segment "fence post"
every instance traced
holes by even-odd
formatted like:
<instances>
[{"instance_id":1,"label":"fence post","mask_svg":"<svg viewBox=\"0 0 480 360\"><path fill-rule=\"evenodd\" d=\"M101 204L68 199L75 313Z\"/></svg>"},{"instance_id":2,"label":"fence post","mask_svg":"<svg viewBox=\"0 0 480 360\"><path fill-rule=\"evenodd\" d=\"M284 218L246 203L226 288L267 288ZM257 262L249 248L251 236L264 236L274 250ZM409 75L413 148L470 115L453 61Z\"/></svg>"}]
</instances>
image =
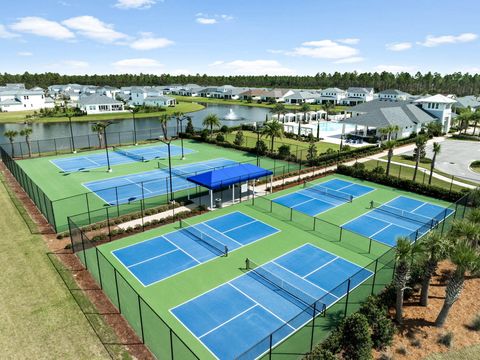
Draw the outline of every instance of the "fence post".
<instances>
[{"instance_id":1,"label":"fence post","mask_svg":"<svg viewBox=\"0 0 480 360\"><path fill-rule=\"evenodd\" d=\"M313 311L312 328L311 336L310 349L310 353L313 349L314 337L315 326L316 310L316 303L317 305L316 301L313 305Z\"/></svg>"},{"instance_id":2,"label":"fence post","mask_svg":"<svg viewBox=\"0 0 480 360\"><path fill-rule=\"evenodd\" d=\"M293 208L290 208L290 221L294 220L293 219Z\"/></svg>"},{"instance_id":3,"label":"fence post","mask_svg":"<svg viewBox=\"0 0 480 360\"><path fill-rule=\"evenodd\" d=\"M376 278L378 263L378 257L375 261L375 267L374 272L372 285L371 294L372 295L374 294L374 290L375 286Z\"/></svg>"},{"instance_id":4,"label":"fence post","mask_svg":"<svg viewBox=\"0 0 480 360\"><path fill-rule=\"evenodd\" d=\"M351 280L349 277L347 287L346 301L344 313L344 317L348 316L347 315L348 303L349 299L350 285Z\"/></svg>"},{"instance_id":5,"label":"fence post","mask_svg":"<svg viewBox=\"0 0 480 360\"><path fill-rule=\"evenodd\" d=\"M369 247L368 252L370 255L371 251L372 243L372 238L369 238Z\"/></svg>"},{"instance_id":6,"label":"fence post","mask_svg":"<svg viewBox=\"0 0 480 360\"><path fill-rule=\"evenodd\" d=\"M98 247L95 247L96 256L97 264L98 274L99 276L100 288L103 289L103 284L101 274L99 259L98 251Z\"/></svg>"},{"instance_id":7,"label":"fence post","mask_svg":"<svg viewBox=\"0 0 480 360\"><path fill-rule=\"evenodd\" d=\"M342 240L343 232L343 227L340 227L339 242L343 241Z\"/></svg>"},{"instance_id":8,"label":"fence post","mask_svg":"<svg viewBox=\"0 0 480 360\"><path fill-rule=\"evenodd\" d=\"M449 195L452 191L454 178L454 175L452 175L451 180L449 191Z\"/></svg>"},{"instance_id":9,"label":"fence post","mask_svg":"<svg viewBox=\"0 0 480 360\"><path fill-rule=\"evenodd\" d=\"M313 231L316 231L316 217L314 217L313 226Z\"/></svg>"},{"instance_id":10,"label":"fence post","mask_svg":"<svg viewBox=\"0 0 480 360\"><path fill-rule=\"evenodd\" d=\"M109 241L112 241L111 229L110 224L109 212L108 207L105 208L106 210L107 223L108 231Z\"/></svg>"},{"instance_id":11,"label":"fence post","mask_svg":"<svg viewBox=\"0 0 480 360\"><path fill-rule=\"evenodd\" d=\"M145 205L144 200L145 202L144 193L144 182L141 182L140 186L141 186L142 195L142 199L140 205L141 205L141 209L142 225L142 231L144 231L145 230L144 225L144 209Z\"/></svg>"},{"instance_id":12,"label":"fence post","mask_svg":"<svg viewBox=\"0 0 480 360\"><path fill-rule=\"evenodd\" d=\"M88 193L85 193L86 203L87 210L88 216L89 224L91 224L91 219L90 210L88 197Z\"/></svg>"},{"instance_id":13,"label":"fence post","mask_svg":"<svg viewBox=\"0 0 480 360\"><path fill-rule=\"evenodd\" d=\"M121 303L119 293L118 282L117 275L117 271L114 267L114 276L116 292L118 305L118 309L121 314Z\"/></svg>"},{"instance_id":14,"label":"fence post","mask_svg":"<svg viewBox=\"0 0 480 360\"><path fill-rule=\"evenodd\" d=\"M142 343L145 343L144 335L143 322L142 312L141 303L141 299L139 294L137 292L138 305L139 313L140 323L141 333L141 337Z\"/></svg>"},{"instance_id":15,"label":"fence post","mask_svg":"<svg viewBox=\"0 0 480 360\"><path fill-rule=\"evenodd\" d=\"M399 165L399 173L398 177L400 180L401 176L401 171L403 167L402 165Z\"/></svg>"},{"instance_id":16,"label":"fence post","mask_svg":"<svg viewBox=\"0 0 480 360\"><path fill-rule=\"evenodd\" d=\"M169 328L170 346L171 359L173 360L174 358L173 341L173 337L172 330L173 329Z\"/></svg>"},{"instance_id":17,"label":"fence post","mask_svg":"<svg viewBox=\"0 0 480 360\"><path fill-rule=\"evenodd\" d=\"M272 358L272 354L273 338L272 339L273 335L274 334L270 334L269 339L269 360L273 359Z\"/></svg>"},{"instance_id":18,"label":"fence post","mask_svg":"<svg viewBox=\"0 0 480 360\"><path fill-rule=\"evenodd\" d=\"M54 140L54 145L55 155L58 155L57 147L56 138L52 139Z\"/></svg>"},{"instance_id":19,"label":"fence post","mask_svg":"<svg viewBox=\"0 0 480 360\"><path fill-rule=\"evenodd\" d=\"M116 186L115 189L116 200L117 214L118 218L120 216L119 212L119 208L118 193L118 186Z\"/></svg>"}]
</instances>

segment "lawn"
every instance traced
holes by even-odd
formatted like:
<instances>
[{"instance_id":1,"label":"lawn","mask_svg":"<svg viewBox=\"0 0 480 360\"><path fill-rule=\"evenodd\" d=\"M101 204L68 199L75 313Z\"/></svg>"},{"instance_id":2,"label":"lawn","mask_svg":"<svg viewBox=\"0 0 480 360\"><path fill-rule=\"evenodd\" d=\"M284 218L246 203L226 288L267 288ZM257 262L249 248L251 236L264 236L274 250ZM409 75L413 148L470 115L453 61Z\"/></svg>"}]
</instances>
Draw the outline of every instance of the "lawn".
<instances>
[{"instance_id":1,"label":"lawn","mask_svg":"<svg viewBox=\"0 0 480 360\"><path fill-rule=\"evenodd\" d=\"M164 114L171 114L178 111L184 113L202 110L204 106L196 103L188 102L180 102L174 107L167 107L166 111L146 113L139 113L135 114L136 118L154 117ZM73 117L71 121L78 122L88 122L97 121L116 120L130 118L131 114L128 111L123 113L99 114L88 115L77 117ZM26 120L24 116L33 114L33 111L23 111L21 112L8 112L0 113L0 123L22 123ZM69 122L67 117L46 117L44 118L38 118L33 120L34 122L39 123Z\"/></svg>"},{"instance_id":2,"label":"lawn","mask_svg":"<svg viewBox=\"0 0 480 360\"><path fill-rule=\"evenodd\" d=\"M41 236L32 234L20 213L23 209L16 199L12 200L2 181L0 185L0 205L2 212L0 219L0 249L0 261L3 265L0 286L2 293L0 301L0 339L1 357L7 359L111 359L108 354L65 286L46 255L47 249ZM16 208L13 201L15 201L20 210Z\"/></svg>"},{"instance_id":3,"label":"lawn","mask_svg":"<svg viewBox=\"0 0 480 360\"><path fill-rule=\"evenodd\" d=\"M274 142L274 150L278 150L279 147L283 145L290 145L290 150L292 154L296 154L298 151L302 151L302 158L306 160L307 151L309 143L296 140L285 137L281 138L276 138ZM335 151L339 151L339 145L326 142L322 141L315 142L317 150L317 154L325 153L329 148ZM242 131L245 139L245 141L243 145L252 148L256 147L257 135L250 131ZM237 131L229 133L225 135L225 139L232 144L234 142ZM271 138L262 137L261 138L267 145L270 150L271 144Z\"/></svg>"},{"instance_id":4,"label":"lawn","mask_svg":"<svg viewBox=\"0 0 480 360\"><path fill-rule=\"evenodd\" d=\"M159 165L157 159L146 162L132 162L112 166L113 172L107 173L105 168L96 168L86 171L67 173L63 173L50 161L54 159L83 156L91 154L104 154L106 150L99 150L81 153L21 160L17 162L26 173L41 189L53 203L53 211L58 231L65 231L67 227L67 216L84 213L90 210L104 209L107 205L103 200L92 193L82 184L91 181L102 180L119 176L144 172L157 169ZM184 140L184 147L195 151L187 155L185 160L180 160L179 156L172 158L172 166L177 166L220 158L241 162L247 161L256 164L256 156L252 154L195 141L191 140ZM282 173L298 169L298 164L264 158L260 158L260 166L269 169L275 168L277 173ZM140 201L134 201L122 205L110 207L111 213L117 215L140 211ZM166 195L147 198L145 206L149 208L165 204L168 200ZM176 193L177 198L188 195L185 190ZM145 146L160 145L164 144L160 143L150 144ZM179 146L181 142L177 140L173 144ZM162 164L166 167L167 160L163 159Z\"/></svg>"},{"instance_id":5,"label":"lawn","mask_svg":"<svg viewBox=\"0 0 480 360\"><path fill-rule=\"evenodd\" d=\"M275 106L273 104L263 103L257 103L256 101L250 102L243 100L221 99L210 98L200 97L193 97L174 95L175 98L180 101L191 102L206 103L217 104L232 105L236 105L256 107L268 108L272 108ZM333 113L342 111L346 109L346 106L336 106L329 111ZM317 110L321 110L323 109L321 105L313 104L309 104L312 111ZM301 107L294 105L285 105L286 110L297 110Z\"/></svg>"},{"instance_id":6,"label":"lawn","mask_svg":"<svg viewBox=\"0 0 480 360\"><path fill-rule=\"evenodd\" d=\"M281 231L231 252L227 257L218 257L145 287L134 276L112 253L112 251L177 230L178 223L165 226L99 246L97 251L87 249L87 260L95 277L99 280L98 265L101 270L101 278L105 285L105 290L115 304L117 297L113 277L115 268L121 279L119 287L125 316L139 333L141 325L135 294L125 283L129 284L144 300L184 342L201 359L213 357L196 337L172 315L171 309L201 294L243 274L243 270L245 258L252 258L256 263L262 264L303 245L309 243L361 266L373 270L376 258L383 254L386 249L374 248L371 253L361 251L335 239L331 239L322 227L316 232L307 230L301 220L289 220L276 211L272 212L265 211L262 206L245 203L207 213L190 220L190 223L196 223L221 216L235 211L239 211ZM402 195L447 206L447 203L383 186L333 174L318 181L322 182L335 178L339 178L363 184L377 189L362 197L319 215L319 218L339 225L368 211L368 205L371 200L385 202ZM373 291L378 292L391 280L393 265L393 251L391 261L378 261L377 275L351 291L348 304L348 313L355 311L360 303ZM169 347L161 346L162 341L167 344L168 332L162 322L150 319L149 323L144 325L144 334L150 348L158 358L168 355ZM313 331L315 343L324 339L346 310L345 297L328 309L325 317L318 317ZM307 326L274 350L273 354L304 353L309 350L312 328ZM298 190L297 186L268 197L275 197ZM184 354L184 358L190 358Z\"/></svg>"}]
</instances>

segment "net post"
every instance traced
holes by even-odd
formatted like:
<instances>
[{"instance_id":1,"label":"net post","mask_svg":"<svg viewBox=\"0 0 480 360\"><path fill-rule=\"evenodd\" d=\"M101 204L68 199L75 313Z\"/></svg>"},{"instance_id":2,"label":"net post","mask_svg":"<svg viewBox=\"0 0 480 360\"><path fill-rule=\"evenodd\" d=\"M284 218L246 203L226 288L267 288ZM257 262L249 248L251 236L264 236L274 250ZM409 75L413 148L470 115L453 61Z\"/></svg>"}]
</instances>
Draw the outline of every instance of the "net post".
<instances>
[{"instance_id":1,"label":"net post","mask_svg":"<svg viewBox=\"0 0 480 360\"><path fill-rule=\"evenodd\" d=\"M372 201L374 200L370 201L370 209L373 209L374 207L374 201Z\"/></svg>"},{"instance_id":2,"label":"net post","mask_svg":"<svg viewBox=\"0 0 480 360\"><path fill-rule=\"evenodd\" d=\"M374 291L376 279L377 270L378 266L378 257L375 261L375 266L374 271L372 284L371 295L374 295Z\"/></svg>"},{"instance_id":3,"label":"net post","mask_svg":"<svg viewBox=\"0 0 480 360\"><path fill-rule=\"evenodd\" d=\"M269 339L269 360L273 359L272 358L272 354L273 338L273 334L270 334Z\"/></svg>"},{"instance_id":4,"label":"net post","mask_svg":"<svg viewBox=\"0 0 480 360\"><path fill-rule=\"evenodd\" d=\"M350 288L351 280L349 277L348 281L347 286L346 301L344 313L344 317L348 316L347 315L348 306L349 298Z\"/></svg>"},{"instance_id":5,"label":"net post","mask_svg":"<svg viewBox=\"0 0 480 360\"><path fill-rule=\"evenodd\" d=\"M293 208L290 208L290 221L294 220L293 219Z\"/></svg>"},{"instance_id":6,"label":"net post","mask_svg":"<svg viewBox=\"0 0 480 360\"><path fill-rule=\"evenodd\" d=\"M312 327L311 335L310 348L310 353L313 349L314 337L315 326L316 310L316 303L317 305L316 301L313 305L313 310Z\"/></svg>"},{"instance_id":7,"label":"net post","mask_svg":"<svg viewBox=\"0 0 480 360\"><path fill-rule=\"evenodd\" d=\"M226 244L224 247L224 252L226 257L228 257L228 248Z\"/></svg>"},{"instance_id":8,"label":"net post","mask_svg":"<svg viewBox=\"0 0 480 360\"><path fill-rule=\"evenodd\" d=\"M369 238L369 247L368 251L369 255L371 252L372 244L372 240L373 242L372 238Z\"/></svg>"},{"instance_id":9,"label":"net post","mask_svg":"<svg viewBox=\"0 0 480 360\"><path fill-rule=\"evenodd\" d=\"M274 212L273 211L273 201L269 199L270 203L270 213Z\"/></svg>"},{"instance_id":10,"label":"net post","mask_svg":"<svg viewBox=\"0 0 480 360\"><path fill-rule=\"evenodd\" d=\"M249 258L246 258L245 261L245 269L248 270L250 269L250 262Z\"/></svg>"},{"instance_id":11,"label":"net post","mask_svg":"<svg viewBox=\"0 0 480 360\"><path fill-rule=\"evenodd\" d=\"M339 242L341 242L343 237L343 227L340 227Z\"/></svg>"},{"instance_id":12,"label":"net post","mask_svg":"<svg viewBox=\"0 0 480 360\"><path fill-rule=\"evenodd\" d=\"M118 218L120 216L119 209L118 193L118 186L116 186L115 189L116 202L117 214Z\"/></svg>"},{"instance_id":13,"label":"net post","mask_svg":"<svg viewBox=\"0 0 480 360\"><path fill-rule=\"evenodd\" d=\"M313 231L317 230L316 229L316 217L312 218L314 219L313 224Z\"/></svg>"}]
</instances>

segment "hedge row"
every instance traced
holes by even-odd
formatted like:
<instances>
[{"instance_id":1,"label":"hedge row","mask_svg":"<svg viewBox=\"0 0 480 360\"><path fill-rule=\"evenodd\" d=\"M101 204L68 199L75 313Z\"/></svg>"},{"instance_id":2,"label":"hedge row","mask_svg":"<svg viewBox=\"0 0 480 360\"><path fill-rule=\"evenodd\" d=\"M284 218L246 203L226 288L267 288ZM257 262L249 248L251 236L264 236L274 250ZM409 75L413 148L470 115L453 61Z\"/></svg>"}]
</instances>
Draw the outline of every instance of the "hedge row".
<instances>
[{"instance_id":1,"label":"hedge row","mask_svg":"<svg viewBox=\"0 0 480 360\"><path fill-rule=\"evenodd\" d=\"M439 187L415 182L411 180L394 177L375 171L375 169L369 170L365 169L363 163L358 163L352 166L339 165L337 169L338 173L349 176L404 190L431 197L451 202L454 202L460 199L469 190L461 191L463 192L450 191Z\"/></svg>"}]
</instances>

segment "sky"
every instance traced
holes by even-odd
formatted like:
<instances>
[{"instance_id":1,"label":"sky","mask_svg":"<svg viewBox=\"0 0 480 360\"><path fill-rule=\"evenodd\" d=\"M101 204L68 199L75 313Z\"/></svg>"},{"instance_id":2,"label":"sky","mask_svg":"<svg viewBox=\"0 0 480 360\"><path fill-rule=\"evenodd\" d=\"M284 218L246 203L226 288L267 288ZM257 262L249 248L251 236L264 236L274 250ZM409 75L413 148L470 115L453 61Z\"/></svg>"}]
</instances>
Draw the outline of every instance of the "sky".
<instances>
[{"instance_id":1,"label":"sky","mask_svg":"<svg viewBox=\"0 0 480 360\"><path fill-rule=\"evenodd\" d=\"M3 1L0 16L0 71L14 73L51 71L66 74L153 73L227 75L314 75L319 72L352 71L363 72L384 71L413 73L430 71L442 73L463 72L480 73L480 24L478 20L480 0L403 0L399 2L380 0L289 0L245 0L239 1L195 0L23 0L21 2Z\"/></svg>"}]
</instances>

